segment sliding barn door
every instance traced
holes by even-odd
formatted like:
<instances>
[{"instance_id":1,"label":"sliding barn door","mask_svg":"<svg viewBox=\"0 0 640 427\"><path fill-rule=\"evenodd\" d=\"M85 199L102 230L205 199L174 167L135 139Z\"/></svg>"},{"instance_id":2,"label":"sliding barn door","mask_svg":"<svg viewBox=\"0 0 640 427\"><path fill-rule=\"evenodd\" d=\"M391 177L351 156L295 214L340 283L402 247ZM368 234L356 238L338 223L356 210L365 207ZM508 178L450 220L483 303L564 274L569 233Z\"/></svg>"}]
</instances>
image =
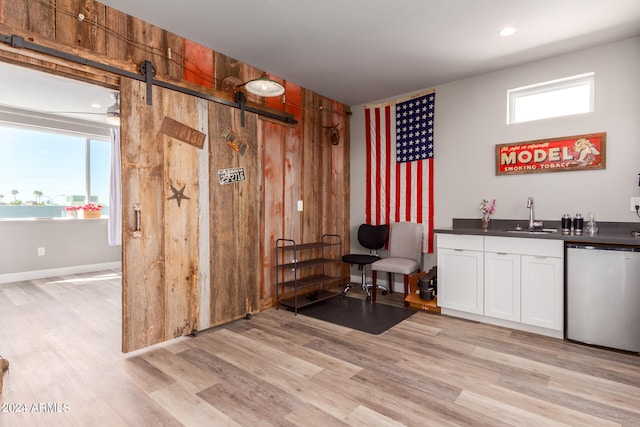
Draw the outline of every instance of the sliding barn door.
<instances>
[{"instance_id":1,"label":"sliding barn door","mask_svg":"<svg viewBox=\"0 0 640 427\"><path fill-rule=\"evenodd\" d=\"M218 104L209 102L210 158L210 247L211 253L210 278L210 325L214 326L240 318L260 310L258 290L262 281L261 277L263 257L262 237L263 233L263 180L262 155L264 148L257 133L258 121L255 114L246 113L244 127L241 123L240 111ZM239 182L220 184L220 176L229 170L241 170L244 180ZM230 132L237 136L236 142L241 143L237 150L232 148L221 136Z\"/></svg>"},{"instance_id":2,"label":"sliding barn door","mask_svg":"<svg viewBox=\"0 0 640 427\"><path fill-rule=\"evenodd\" d=\"M198 147L191 144L198 136L198 98L153 86L152 91L152 105L147 105L147 89L144 83L122 77L121 84L121 113L123 252L123 351L127 352L198 331L199 282L199 222Z\"/></svg>"}]
</instances>

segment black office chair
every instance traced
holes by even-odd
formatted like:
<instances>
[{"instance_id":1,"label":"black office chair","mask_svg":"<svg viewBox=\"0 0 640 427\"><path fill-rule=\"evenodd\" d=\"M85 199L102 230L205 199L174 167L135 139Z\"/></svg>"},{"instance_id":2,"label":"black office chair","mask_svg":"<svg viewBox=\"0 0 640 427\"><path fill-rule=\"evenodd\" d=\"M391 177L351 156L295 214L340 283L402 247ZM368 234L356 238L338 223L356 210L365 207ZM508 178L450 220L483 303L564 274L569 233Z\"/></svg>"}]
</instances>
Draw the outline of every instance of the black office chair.
<instances>
[{"instance_id":1,"label":"black office chair","mask_svg":"<svg viewBox=\"0 0 640 427\"><path fill-rule=\"evenodd\" d=\"M371 298L370 286L366 282L366 266L381 259L378 255L379 250L386 244L389 234L389 225L386 224L377 226L366 224L361 224L358 229L358 243L369 250L369 254L347 254L342 257L342 261L351 265L357 265L362 277L360 284L352 282L347 283L342 293L343 297L353 285L361 286L367 294L367 299ZM387 289L384 286L378 285L383 295L387 293Z\"/></svg>"}]
</instances>

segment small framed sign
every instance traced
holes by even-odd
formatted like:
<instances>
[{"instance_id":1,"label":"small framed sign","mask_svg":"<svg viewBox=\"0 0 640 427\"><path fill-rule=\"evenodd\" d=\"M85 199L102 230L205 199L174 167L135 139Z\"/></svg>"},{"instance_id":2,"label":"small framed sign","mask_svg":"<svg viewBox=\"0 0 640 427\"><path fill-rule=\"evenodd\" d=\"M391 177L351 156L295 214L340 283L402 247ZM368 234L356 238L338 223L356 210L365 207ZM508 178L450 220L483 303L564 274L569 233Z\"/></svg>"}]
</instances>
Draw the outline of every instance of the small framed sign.
<instances>
[{"instance_id":1,"label":"small framed sign","mask_svg":"<svg viewBox=\"0 0 640 427\"><path fill-rule=\"evenodd\" d=\"M245 181L246 177L245 176L245 172L243 167L238 167L236 168L222 169L218 171L219 178L219 182L221 185L226 184L230 184Z\"/></svg>"},{"instance_id":2,"label":"small framed sign","mask_svg":"<svg viewBox=\"0 0 640 427\"><path fill-rule=\"evenodd\" d=\"M520 174L597 169L606 169L606 132L598 133L547 139L496 145L496 175Z\"/></svg>"}]
</instances>

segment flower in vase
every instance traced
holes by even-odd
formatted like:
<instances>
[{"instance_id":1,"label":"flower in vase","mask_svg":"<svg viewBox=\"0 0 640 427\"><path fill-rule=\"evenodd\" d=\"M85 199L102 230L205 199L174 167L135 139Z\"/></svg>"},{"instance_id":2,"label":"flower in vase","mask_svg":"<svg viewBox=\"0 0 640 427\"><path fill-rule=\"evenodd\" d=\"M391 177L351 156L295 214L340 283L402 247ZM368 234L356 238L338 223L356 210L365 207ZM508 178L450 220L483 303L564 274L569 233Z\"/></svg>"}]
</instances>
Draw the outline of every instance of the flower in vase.
<instances>
[{"instance_id":1,"label":"flower in vase","mask_svg":"<svg viewBox=\"0 0 640 427\"><path fill-rule=\"evenodd\" d=\"M492 199L490 203L488 199L483 199L480 205L480 210L483 217L483 220L488 220L490 216L495 210L496 203L496 199Z\"/></svg>"}]
</instances>

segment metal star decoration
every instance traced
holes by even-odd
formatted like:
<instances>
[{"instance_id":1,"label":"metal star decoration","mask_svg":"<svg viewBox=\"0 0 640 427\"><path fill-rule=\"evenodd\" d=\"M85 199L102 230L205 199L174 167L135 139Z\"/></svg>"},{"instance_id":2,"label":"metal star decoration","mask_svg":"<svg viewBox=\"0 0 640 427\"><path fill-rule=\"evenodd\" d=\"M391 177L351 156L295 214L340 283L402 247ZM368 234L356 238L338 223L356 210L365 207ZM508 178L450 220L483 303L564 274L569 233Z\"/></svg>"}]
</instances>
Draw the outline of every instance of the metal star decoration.
<instances>
[{"instance_id":1,"label":"metal star decoration","mask_svg":"<svg viewBox=\"0 0 640 427\"><path fill-rule=\"evenodd\" d=\"M183 199L191 199L185 195L184 196L184 192L186 185L185 185L179 190L177 190L172 184L171 186L171 190L173 193L173 195L167 198L167 200L176 199L179 208Z\"/></svg>"}]
</instances>

